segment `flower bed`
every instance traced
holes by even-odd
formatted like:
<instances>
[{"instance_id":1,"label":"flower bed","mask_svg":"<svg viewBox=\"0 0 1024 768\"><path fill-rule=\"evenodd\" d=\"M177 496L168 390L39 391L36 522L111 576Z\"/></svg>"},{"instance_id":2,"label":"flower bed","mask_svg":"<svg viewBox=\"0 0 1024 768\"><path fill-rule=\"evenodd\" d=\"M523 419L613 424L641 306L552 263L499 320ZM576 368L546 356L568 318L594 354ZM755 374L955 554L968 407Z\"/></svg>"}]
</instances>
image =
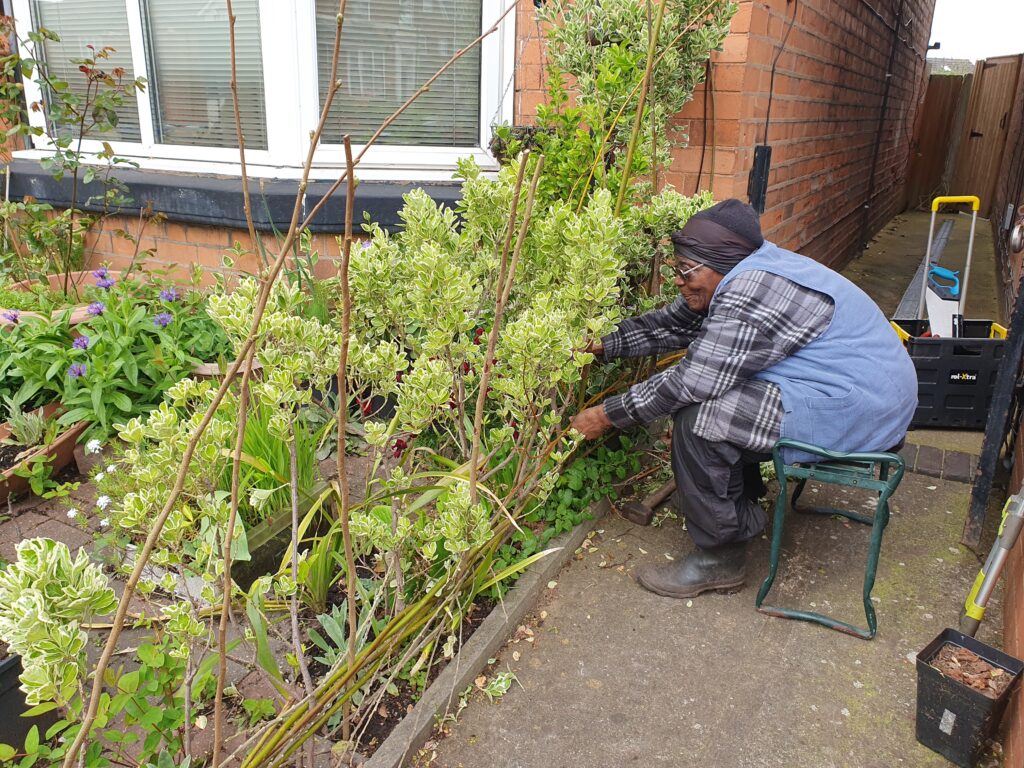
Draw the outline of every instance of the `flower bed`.
<instances>
[{"instance_id":1,"label":"flower bed","mask_svg":"<svg viewBox=\"0 0 1024 768\"><path fill-rule=\"evenodd\" d=\"M636 92L659 56L669 61L658 73L685 74L720 41L731 9L716 1L686 46L676 45L692 24L682 1L664 4L667 37L647 36L638 5L619 0L590 8L636 39L631 46L566 38L583 17L561 2L552 41L559 66L579 80L580 106L569 108L557 88L533 157L509 142L507 166L486 177L471 159L458 164L463 196L455 210L436 205L421 189L406 194L400 232L389 233L369 223L362 248L344 240L342 268L334 281L313 281L311 235L294 225L261 277L218 286L208 298L151 282L139 286L97 269L89 294L89 318L73 335L68 322L18 318L0 338L0 389L30 405L32 398L59 394L69 409L62 419L87 419L90 438L116 437L110 464L93 474L110 528L99 536L108 570L43 539L23 542L18 561L0 578L0 634L25 656L22 682L32 702L60 712L59 726L25 744L27 759L95 767L115 762L175 764L202 758L198 732L213 730L213 763L228 758L245 767L294 763L318 737L356 742L381 702L396 690L420 693L439 666L455 657L474 600L495 598L519 574L548 555L551 536L572 528L611 483L636 470L629 444L579 456L579 436L564 426L578 407L627 382L635 372L619 366L591 372L588 343L611 330L622 315L660 304L666 237L711 198L687 198L669 189L656 195L637 178L659 162L636 138L664 128L664 113L645 109ZM248 653L267 695L231 705L227 660ZM284 550L242 584L231 563L251 561L253 539L271 539L279 531ZM101 659L90 672L84 650L96 618L115 614ZM124 667L111 664L133 598L144 606ZM218 359L218 381L185 378L199 363ZM224 718L240 706L248 721L237 728ZM685 96L686 84L657 91L665 99ZM114 601L111 578L126 578L120 601ZM333 458L333 481L320 468Z\"/></svg>"}]
</instances>

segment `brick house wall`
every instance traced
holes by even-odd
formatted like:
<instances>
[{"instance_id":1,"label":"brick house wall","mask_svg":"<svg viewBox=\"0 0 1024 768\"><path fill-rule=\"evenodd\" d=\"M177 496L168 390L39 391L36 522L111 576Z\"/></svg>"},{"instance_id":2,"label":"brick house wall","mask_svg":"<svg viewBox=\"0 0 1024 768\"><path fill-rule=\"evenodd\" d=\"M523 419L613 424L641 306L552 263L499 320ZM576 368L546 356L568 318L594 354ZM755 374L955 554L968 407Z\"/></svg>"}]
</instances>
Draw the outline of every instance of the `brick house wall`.
<instances>
[{"instance_id":1,"label":"brick house wall","mask_svg":"<svg viewBox=\"0 0 1024 768\"><path fill-rule=\"evenodd\" d=\"M1009 228L1004 227L1008 205L1016 212L1024 202L1024 69L1021 70L1011 110L1006 143L997 177L990 222L998 262L1003 279L1006 316L1010 317L1024 271L1024 252L1015 254L1009 248ZM1017 543L1005 567L1004 624L1004 649L1016 658L1024 658L1024 536ZM1005 744L1005 766L1024 765L1024 695L1018 687L1004 720L1008 724ZM1014 464L1009 487L1011 493L1020 493L1024 484L1024 444L1019 438L1015 444ZM1015 214L1009 223L1011 228L1018 218Z\"/></svg>"},{"instance_id":2,"label":"brick house wall","mask_svg":"<svg viewBox=\"0 0 1024 768\"><path fill-rule=\"evenodd\" d=\"M925 90L926 68L924 57L935 0L899 0L899 25L893 8L860 0L741 0L722 51L712 53L711 87L701 86L675 121L689 132L689 147L674 149L672 166L660 181L688 194L709 187L717 199L746 198L747 180L755 145L764 140L765 116L772 95L768 141L774 149L762 226L768 239L837 267L846 262L900 208L914 118ZM179 264L196 261L212 269L221 263L217 248L249 240L246 231L167 223L147 232L140 247L155 249L156 263ZM533 0L519 0L514 95L516 122L529 123L544 95L544 31L536 18ZM111 229L137 229L138 220L114 218L95 239L91 260L121 264L135 246L106 236ZM321 252L327 255L338 252L332 237L326 237ZM773 88L771 69L777 56Z\"/></svg>"},{"instance_id":3,"label":"brick house wall","mask_svg":"<svg viewBox=\"0 0 1024 768\"><path fill-rule=\"evenodd\" d=\"M755 145L764 141L765 118L771 93L771 109L768 137L773 153L763 228L768 239L837 267L852 257L891 216L900 211L914 119L923 98L927 75L925 57L935 0L902 0L898 4L849 0L741 0L722 51L712 53L711 87L700 87L676 121L689 129L690 146L676 150L666 181L685 194L709 188L717 199L744 198ZM543 95L541 35L534 33L520 55L516 97L522 119L529 119ZM535 28L531 2L519 10L519 29ZM770 90L772 63L778 55L774 85Z\"/></svg>"}]
</instances>

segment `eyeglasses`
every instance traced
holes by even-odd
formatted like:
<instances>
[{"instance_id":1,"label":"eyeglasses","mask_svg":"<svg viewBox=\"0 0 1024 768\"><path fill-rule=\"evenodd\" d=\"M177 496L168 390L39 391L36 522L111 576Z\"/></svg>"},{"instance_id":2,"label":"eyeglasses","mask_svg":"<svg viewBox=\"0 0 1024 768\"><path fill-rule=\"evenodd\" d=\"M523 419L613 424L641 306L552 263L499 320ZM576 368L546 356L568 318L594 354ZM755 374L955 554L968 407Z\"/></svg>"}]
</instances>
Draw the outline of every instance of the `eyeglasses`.
<instances>
[{"instance_id":1,"label":"eyeglasses","mask_svg":"<svg viewBox=\"0 0 1024 768\"><path fill-rule=\"evenodd\" d=\"M674 275L682 282L687 282L690 274L707 265L701 264L697 264L694 266L685 268L677 264L662 264L661 274L666 278L671 279Z\"/></svg>"}]
</instances>

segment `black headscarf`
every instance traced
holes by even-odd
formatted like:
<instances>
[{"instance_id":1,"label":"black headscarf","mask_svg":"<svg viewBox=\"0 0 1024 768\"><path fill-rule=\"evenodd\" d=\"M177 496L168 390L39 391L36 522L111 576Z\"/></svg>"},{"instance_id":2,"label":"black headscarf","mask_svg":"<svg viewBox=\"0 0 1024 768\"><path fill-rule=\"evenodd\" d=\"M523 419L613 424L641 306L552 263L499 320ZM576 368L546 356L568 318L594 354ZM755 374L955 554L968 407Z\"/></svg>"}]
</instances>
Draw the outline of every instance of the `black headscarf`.
<instances>
[{"instance_id":1,"label":"black headscarf","mask_svg":"<svg viewBox=\"0 0 1024 768\"><path fill-rule=\"evenodd\" d=\"M753 208L735 199L730 199L694 215L681 230L673 233L671 237L676 255L707 266L724 275L762 245L764 241L757 215Z\"/></svg>"}]
</instances>

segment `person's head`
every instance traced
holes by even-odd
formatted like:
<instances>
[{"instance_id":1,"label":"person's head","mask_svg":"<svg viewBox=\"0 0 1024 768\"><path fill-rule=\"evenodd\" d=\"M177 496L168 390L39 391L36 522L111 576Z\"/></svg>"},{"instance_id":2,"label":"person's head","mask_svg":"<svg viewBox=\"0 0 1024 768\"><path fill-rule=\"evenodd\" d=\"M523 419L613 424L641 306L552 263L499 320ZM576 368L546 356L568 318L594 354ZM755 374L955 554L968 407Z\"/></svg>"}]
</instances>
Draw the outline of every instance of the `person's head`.
<instances>
[{"instance_id":1,"label":"person's head","mask_svg":"<svg viewBox=\"0 0 1024 768\"><path fill-rule=\"evenodd\" d=\"M673 233L671 237L674 248L674 283L690 309L697 312L707 312L713 295L724 275L763 244L764 240L756 212L749 206L736 199L730 199L695 214L682 229Z\"/></svg>"}]
</instances>

